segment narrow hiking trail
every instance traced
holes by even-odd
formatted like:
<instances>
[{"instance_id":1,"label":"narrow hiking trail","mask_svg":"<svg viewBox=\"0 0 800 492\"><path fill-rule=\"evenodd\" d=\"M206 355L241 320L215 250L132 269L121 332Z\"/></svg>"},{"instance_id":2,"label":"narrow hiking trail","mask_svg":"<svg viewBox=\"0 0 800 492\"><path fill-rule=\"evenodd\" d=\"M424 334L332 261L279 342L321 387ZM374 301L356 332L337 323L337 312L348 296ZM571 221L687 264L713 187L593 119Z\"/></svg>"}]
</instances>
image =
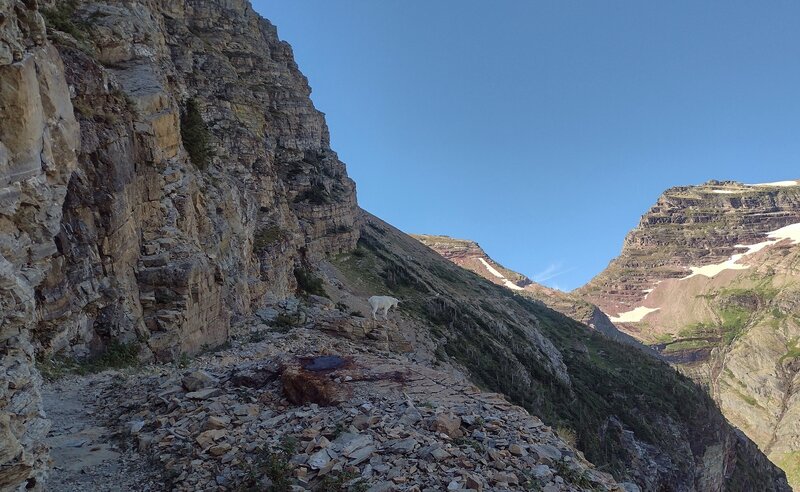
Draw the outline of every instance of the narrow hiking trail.
<instances>
[{"instance_id":1,"label":"narrow hiking trail","mask_svg":"<svg viewBox=\"0 0 800 492\"><path fill-rule=\"evenodd\" d=\"M81 377L69 376L44 384L42 393L45 411L52 424L46 440L51 449L52 467L46 483L46 490L61 492L127 491L146 492L163 490L160 474L151 467L146 459L133 450L121 450L121 441L114 437L120 430L108 427L107 415L101 405L101 392L108 382L109 374L98 374Z\"/></svg>"}]
</instances>

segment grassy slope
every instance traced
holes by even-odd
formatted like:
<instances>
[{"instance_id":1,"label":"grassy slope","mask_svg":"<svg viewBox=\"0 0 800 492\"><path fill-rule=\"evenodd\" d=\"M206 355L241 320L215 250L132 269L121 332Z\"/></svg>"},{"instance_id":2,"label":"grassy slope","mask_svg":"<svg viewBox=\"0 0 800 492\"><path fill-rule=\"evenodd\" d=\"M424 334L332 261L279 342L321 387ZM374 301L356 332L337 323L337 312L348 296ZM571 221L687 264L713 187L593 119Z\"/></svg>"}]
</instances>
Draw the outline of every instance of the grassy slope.
<instances>
[{"instance_id":1,"label":"grassy slope","mask_svg":"<svg viewBox=\"0 0 800 492\"><path fill-rule=\"evenodd\" d=\"M703 482L710 466L700 467L705 453L720 443L739 442L726 451L736 455L735 465L729 466L726 489L730 490L781 490L781 475L747 441L739 441L705 392L667 365L595 333L579 323L456 266L381 221L367 215L357 253L338 257L335 264L364 292L389 292L405 301L402 305L405 315L427 325L436 343L439 358L460 363L477 383L490 390L502 392L551 425L575 430L579 446L589 459L621 478L635 478L637 482L674 490L689 489ZM650 460L659 463L657 472L648 471L631 453L630 434L614 426L616 420L643 445ZM557 378L560 358L568 371L568 381ZM546 354L553 343L559 354Z\"/></svg>"}]
</instances>

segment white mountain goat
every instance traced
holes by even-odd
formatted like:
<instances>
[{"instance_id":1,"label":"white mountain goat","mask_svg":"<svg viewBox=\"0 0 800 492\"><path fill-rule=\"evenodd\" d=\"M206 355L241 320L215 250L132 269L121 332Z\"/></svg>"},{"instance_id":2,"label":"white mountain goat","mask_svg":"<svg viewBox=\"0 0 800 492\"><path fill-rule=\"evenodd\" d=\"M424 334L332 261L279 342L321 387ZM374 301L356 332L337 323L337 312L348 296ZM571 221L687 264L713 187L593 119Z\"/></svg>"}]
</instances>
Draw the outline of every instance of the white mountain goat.
<instances>
[{"instance_id":1,"label":"white mountain goat","mask_svg":"<svg viewBox=\"0 0 800 492\"><path fill-rule=\"evenodd\" d=\"M379 309L383 309L383 316L385 320L388 320L387 315L388 311L393 307L395 307L399 304L400 300L390 296L373 296L368 299L369 304L372 308L372 318L376 320L376 314Z\"/></svg>"}]
</instances>

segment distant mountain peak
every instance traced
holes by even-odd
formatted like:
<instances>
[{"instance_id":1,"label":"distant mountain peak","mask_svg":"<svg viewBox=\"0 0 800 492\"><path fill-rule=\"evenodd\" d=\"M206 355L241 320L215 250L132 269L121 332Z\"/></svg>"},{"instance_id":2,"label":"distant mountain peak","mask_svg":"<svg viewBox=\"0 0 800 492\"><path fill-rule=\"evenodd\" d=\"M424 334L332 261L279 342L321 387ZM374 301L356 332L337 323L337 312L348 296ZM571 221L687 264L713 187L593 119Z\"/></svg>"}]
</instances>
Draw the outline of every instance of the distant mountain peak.
<instances>
[{"instance_id":1,"label":"distant mountain peak","mask_svg":"<svg viewBox=\"0 0 800 492\"><path fill-rule=\"evenodd\" d=\"M800 379L800 245L800 182L791 180L747 185L731 181L710 181L698 186L669 188L625 239L622 253L609 266L576 293L597 304L623 330L660 351L665 358L706 387L719 404L728 419L743 430L777 464L785 468L791 484L800 486L800 433L795 426L800 414L798 383Z\"/></svg>"}]
</instances>

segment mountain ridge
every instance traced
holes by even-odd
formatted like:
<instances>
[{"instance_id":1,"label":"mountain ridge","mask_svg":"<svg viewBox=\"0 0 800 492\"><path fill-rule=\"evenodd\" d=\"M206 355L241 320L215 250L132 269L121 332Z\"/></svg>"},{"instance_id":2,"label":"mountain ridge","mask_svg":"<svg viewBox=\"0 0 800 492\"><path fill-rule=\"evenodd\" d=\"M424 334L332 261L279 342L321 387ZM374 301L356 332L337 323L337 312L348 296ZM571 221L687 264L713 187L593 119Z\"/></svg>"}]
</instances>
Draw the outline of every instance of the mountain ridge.
<instances>
[{"instance_id":1,"label":"mountain ridge","mask_svg":"<svg viewBox=\"0 0 800 492\"><path fill-rule=\"evenodd\" d=\"M454 263L473 272L494 283L524 294L550 308L555 310L592 328L614 340L631 345L656 355L629 335L617 329L608 316L597 307L571 294L536 283L526 276L505 267L493 259L474 241L454 238L447 236L439 236L419 234L410 235Z\"/></svg>"},{"instance_id":2,"label":"mountain ridge","mask_svg":"<svg viewBox=\"0 0 800 492\"><path fill-rule=\"evenodd\" d=\"M756 185L714 181L694 187L680 187L668 189L627 237L621 254L600 274L576 292L598 303L628 333L657 349L678 368L708 388L728 419L752 438L777 463L785 469L793 486L800 485L800 453L797 447L798 383L800 379L795 341L800 337L797 320L798 230L800 222L800 182L788 181Z\"/></svg>"}]
</instances>

